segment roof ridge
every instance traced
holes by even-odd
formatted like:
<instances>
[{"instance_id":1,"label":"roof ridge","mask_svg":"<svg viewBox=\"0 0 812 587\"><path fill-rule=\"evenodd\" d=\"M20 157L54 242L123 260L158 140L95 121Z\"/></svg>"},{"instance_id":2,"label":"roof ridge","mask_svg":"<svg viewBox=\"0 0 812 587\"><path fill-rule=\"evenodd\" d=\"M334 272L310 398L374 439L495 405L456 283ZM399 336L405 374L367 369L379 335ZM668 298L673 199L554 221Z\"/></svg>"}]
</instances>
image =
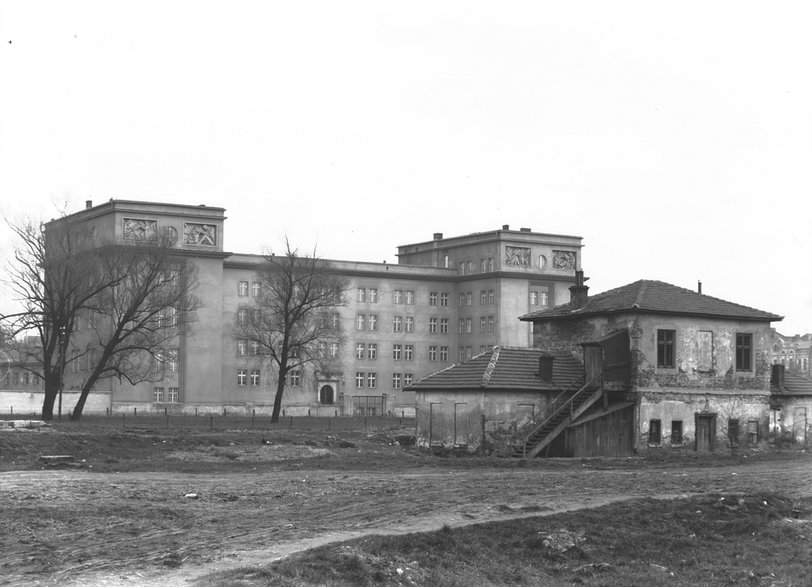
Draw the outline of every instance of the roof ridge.
<instances>
[{"instance_id":1,"label":"roof ridge","mask_svg":"<svg viewBox=\"0 0 812 587\"><path fill-rule=\"evenodd\" d=\"M499 356L500 352L500 348L498 345L493 347L492 354L488 364L485 369L482 379L482 386L487 387L489 383L494 370L498 361Z\"/></svg>"}]
</instances>

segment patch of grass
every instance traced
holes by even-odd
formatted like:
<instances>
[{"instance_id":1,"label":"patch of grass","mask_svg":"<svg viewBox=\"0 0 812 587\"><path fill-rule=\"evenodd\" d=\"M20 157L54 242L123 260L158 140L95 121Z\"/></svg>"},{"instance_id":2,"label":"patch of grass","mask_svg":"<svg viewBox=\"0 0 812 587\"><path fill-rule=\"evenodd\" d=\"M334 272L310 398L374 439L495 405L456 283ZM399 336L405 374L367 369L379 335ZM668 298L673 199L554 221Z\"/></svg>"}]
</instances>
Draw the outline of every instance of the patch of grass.
<instances>
[{"instance_id":1,"label":"patch of grass","mask_svg":"<svg viewBox=\"0 0 812 587\"><path fill-rule=\"evenodd\" d=\"M812 567L812 525L810 504L790 500L776 494L732 495L727 494L668 500L641 499L563 514L471 526L391 537L374 536L316 548L259 568L245 568L213 575L198 582L204 586L235 585L245 586L270 585L289 586L314 585L428 585L440 587L459 587L473 585L591 585L614 586L643 585L759 585L784 586L808 584L808 569Z\"/></svg>"}]
</instances>

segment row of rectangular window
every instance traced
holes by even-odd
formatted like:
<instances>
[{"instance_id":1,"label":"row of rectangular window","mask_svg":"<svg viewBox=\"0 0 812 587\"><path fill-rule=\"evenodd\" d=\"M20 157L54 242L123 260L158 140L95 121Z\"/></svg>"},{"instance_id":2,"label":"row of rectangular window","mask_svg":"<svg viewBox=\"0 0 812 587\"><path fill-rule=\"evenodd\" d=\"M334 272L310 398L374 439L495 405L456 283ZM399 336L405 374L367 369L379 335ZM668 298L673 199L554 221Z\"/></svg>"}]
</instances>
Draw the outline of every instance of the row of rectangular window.
<instances>
[{"instance_id":1,"label":"row of rectangular window","mask_svg":"<svg viewBox=\"0 0 812 587\"><path fill-rule=\"evenodd\" d=\"M160 403L166 402L171 403L179 403L179 387L168 387L165 392L165 387L154 387L153 392L153 402Z\"/></svg>"},{"instance_id":2,"label":"row of rectangular window","mask_svg":"<svg viewBox=\"0 0 812 587\"><path fill-rule=\"evenodd\" d=\"M493 272L495 266L493 257L488 257L484 258L480 258L480 273ZM458 262L458 273L461 275L473 274L473 262L469 260Z\"/></svg>"},{"instance_id":3,"label":"row of rectangular window","mask_svg":"<svg viewBox=\"0 0 812 587\"><path fill-rule=\"evenodd\" d=\"M660 419L651 419L649 422L649 434L648 443L654 445L658 445L662 443L662 423ZM677 445L683 443L683 420L671 420L670 444ZM748 444L757 444L759 441L758 419L751 418L748 422L747 437ZM739 442L740 430L740 424L738 419L730 418L727 424L729 440L735 444Z\"/></svg>"},{"instance_id":4,"label":"row of rectangular window","mask_svg":"<svg viewBox=\"0 0 812 587\"><path fill-rule=\"evenodd\" d=\"M239 281L237 285L238 292L238 296L243 297L247 297L250 291L251 297L258 297L261 295L262 287L261 283L257 282L250 282L250 286L248 281Z\"/></svg>"},{"instance_id":5,"label":"row of rectangular window","mask_svg":"<svg viewBox=\"0 0 812 587\"><path fill-rule=\"evenodd\" d=\"M261 370L257 369L237 369L237 386L244 386L259 387L261 383ZM288 386L297 387L301 385L301 370L291 370L285 378L285 385Z\"/></svg>"},{"instance_id":6,"label":"row of rectangular window","mask_svg":"<svg viewBox=\"0 0 812 587\"><path fill-rule=\"evenodd\" d=\"M377 388L377 372L362 372L358 371L355 376L356 388L365 388L372 389ZM411 385L413 381L413 373L393 373L392 378L392 387L395 389L399 389Z\"/></svg>"},{"instance_id":7,"label":"row of rectangular window","mask_svg":"<svg viewBox=\"0 0 812 587\"><path fill-rule=\"evenodd\" d=\"M377 303L379 298L377 288L372 288L358 287L356 294L356 301L360 303ZM394 290L393 293L392 300L394 304L402 304L413 305L415 302L415 292L412 290Z\"/></svg>"},{"instance_id":8,"label":"row of rectangular window","mask_svg":"<svg viewBox=\"0 0 812 587\"><path fill-rule=\"evenodd\" d=\"M657 350L657 368L672 369L676 368L677 345L676 336L676 330L670 329L658 329L656 342ZM736 333L735 340L735 370L739 372L750 372L753 368L753 335L749 333ZM700 330L697 334L696 343L698 351L697 360L697 370L701 372L710 372L713 368L713 332Z\"/></svg>"}]
</instances>

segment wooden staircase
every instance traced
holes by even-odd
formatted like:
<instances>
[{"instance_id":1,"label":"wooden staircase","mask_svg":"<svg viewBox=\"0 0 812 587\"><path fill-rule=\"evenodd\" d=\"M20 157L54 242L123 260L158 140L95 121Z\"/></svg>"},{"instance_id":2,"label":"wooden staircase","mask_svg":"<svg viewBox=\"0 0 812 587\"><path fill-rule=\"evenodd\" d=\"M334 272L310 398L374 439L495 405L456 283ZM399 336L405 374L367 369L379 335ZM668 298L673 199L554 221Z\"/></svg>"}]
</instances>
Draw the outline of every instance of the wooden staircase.
<instances>
[{"instance_id":1,"label":"wooden staircase","mask_svg":"<svg viewBox=\"0 0 812 587\"><path fill-rule=\"evenodd\" d=\"M600 373L585 383L574 394L566 390L553 401L551 414L529 433L525 439L514 451L512 456L519 458L531 458L536 456L566 429L573 422L584 413L603 396L604 392L601 380L604 373Z\"/></svg>"}]
</instances>

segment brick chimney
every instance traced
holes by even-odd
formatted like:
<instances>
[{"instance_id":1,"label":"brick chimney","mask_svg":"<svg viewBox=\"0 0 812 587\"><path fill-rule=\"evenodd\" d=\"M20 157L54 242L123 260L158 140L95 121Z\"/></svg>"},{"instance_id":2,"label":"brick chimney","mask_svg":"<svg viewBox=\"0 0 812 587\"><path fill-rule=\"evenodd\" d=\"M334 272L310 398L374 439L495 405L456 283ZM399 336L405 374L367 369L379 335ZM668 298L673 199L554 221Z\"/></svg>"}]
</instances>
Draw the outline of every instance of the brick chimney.
<instances>
[{"instance_id":1,"label":"brick chimney","mask_svg":"<svg viewBox=\"0 0 812 587\"><path fill-rule=\"evenodd\" d=\"M773 364L772 368L770 384L782 388L783 388L785 384L785 365L781 364Z\"/></svg>"},{"instance_id":2,"label":"brick chimney","mask_svg":"<svg viewBox=\"0 0 812 587\"><path fill-rule=\"evenodd\" d=\"M554 355L547 353L542 353L539 357L539 375L542 380L546 382L552 383L553 377L553 363L555 358Z\"/></svg>"},{"instance_id":3,"label":"brick chimney","mask_svg":"<svg viewBox=\"0 0 812 587\"><path fill-rule=\"evenodd\" d=\"M570 286L571 298L571 303L575 304L576 307L581 307L587 302L589 286L584 285L584 277L583 270L578 269L575 273L576 281L575 285Z\"/></svg>"}]
</instances>

